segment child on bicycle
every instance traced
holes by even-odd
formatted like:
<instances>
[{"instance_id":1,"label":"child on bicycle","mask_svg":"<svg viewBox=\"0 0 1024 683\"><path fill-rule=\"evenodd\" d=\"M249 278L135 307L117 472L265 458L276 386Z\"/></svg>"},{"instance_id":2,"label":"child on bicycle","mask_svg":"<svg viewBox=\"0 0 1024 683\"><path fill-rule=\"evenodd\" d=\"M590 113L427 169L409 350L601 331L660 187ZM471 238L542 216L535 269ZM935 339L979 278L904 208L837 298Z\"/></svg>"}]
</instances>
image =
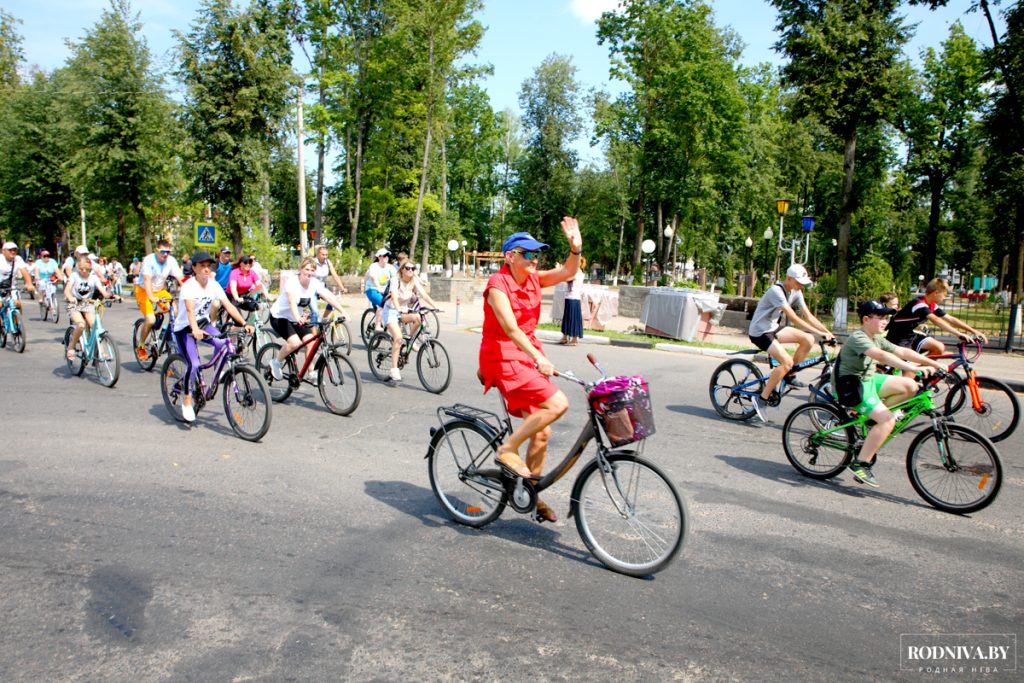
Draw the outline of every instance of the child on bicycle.
<instances>
[{"instance_id":1,"label":"child on bicycle","mask_svg":"<svg viewBox=\"0 0 1024 683\"><path fill-rule=\"evenodd\" d=\"M755 396L753 406L761 422L767 422L765 412L769 397L785 376L792 386L799 387L805 386L791 375L794 366L806 359L814 342L814 335L820 335L826 340L834 339L833 335L811 312L807 306L802 293L803 288L812 282L805 267L799 264L792 264L787 271L785 280L768 288L754 311L748 331L751 342L778 362L765 383L760 396ZM787 342L799 344L795 354L791 357L784 347ZM782 314L795 326L781 327ZM796 328L803 327L806 332Z\"/></svg>"},{"instance_id":2,"label":"child on bicycle","mask_svg":"<svg viewBox=\"0 0 1024 683\"><path fill-rule=\"evenodd\" d=\"M212 323L214 301L219 302L237 324L244 327L246 333L253 334L254 328L247 324L238 310L231 302L226 292L211 274L215 260L206 252L201 250L192 255L194 275L183 284L179 292L179 304L173 327L173 334L186 364L184 383L185 390L182 405L182 418L191 424L196 418L192 396L201 363L197 347L198 342L203 341L213 346L216 354L227 342Z\"/></svg>"},{"instance_id":3,"label":"child on bicycle","mask_svg":"<svg viewBox=\"0 0 1024 683\"><path fill-rule=\"evenodd\" d=\"M393 381L401 381L401 375L398 365L398 361L403 339L401 324L412 324L411 334L414 335L423 322L421 316L413 312L421 301L430 307L440 310L426 292L416 276L416 265L407 259L400 264L399 277L390 288L389 295L384 304L383 313L383 321L392 339L390 376ZM415 352L419 350L421 344L418 338L411 349Z\"/></svg>"},{"instance_id":4,"label":"child on bicycle","mask_svg":"<svg viewBox=\"0 0 1024 683\"><path fill-rule=\"evenodd\" d=\"M64 298L68 302L67 311L71 322L74 326L66 351L68 361L74 361L76 356L75 349L87 326L91 328L95 321L95 305L92 300L99 298L121 298L111 296L104 287L101 280L94 270L88 255L82 254L77 259L77 269L71 272L64 289Z\"/></svg>"},{"instance_id":5,"label":"child on bicycle","mask_svg":"<svg viewBox=\"0 0 1024 683\"><path fill-rule=\"evenodd\" d=\"M916 373L921 372L928 376L941 367L938 363L910 349L892 344L883 335L889 318L895 311L873 299L859 305L857 311L861 319L861 327L852 333L842 347L833 369L832 386L840 404L868 417L876 423L871 427L856 459L849 466L855 480L873 487L879 487L872 470L878 451L895 426L897 416L887 407L907 400L917 393L918 385L911 377L881 374L876 372L876 364L880 363Z\"/></svg>"},{"instance_id":6,"label":"child on bicycle","mask_svg":"<svg viewBox=\"0 0 1024 683\"><path fill-rule=\"evenodd\" d=\"M954 336L966 334L976 337L987 343L988 339L984 334L953 315L948 314L939 306L949 294L949 284L943 278L935 278L926 285L925 294L911 300L907 305L895 312L889 324L886 338L894 344L911 349L922 354L934 356L943 354L945 350L944 344L937 339L915 331L918 326L926 321L930 322L942 330Z\"/></svg>"}]
</instances>

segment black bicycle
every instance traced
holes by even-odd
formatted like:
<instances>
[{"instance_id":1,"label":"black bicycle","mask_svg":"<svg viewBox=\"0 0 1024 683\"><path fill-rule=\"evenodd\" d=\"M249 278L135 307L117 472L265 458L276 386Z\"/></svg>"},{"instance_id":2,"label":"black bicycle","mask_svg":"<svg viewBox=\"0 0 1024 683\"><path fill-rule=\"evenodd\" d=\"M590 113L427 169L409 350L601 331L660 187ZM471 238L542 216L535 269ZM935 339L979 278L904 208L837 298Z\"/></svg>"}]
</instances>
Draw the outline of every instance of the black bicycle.
<instances>
[{"instance_id":1,"label":"black bicycle","mask_svg":"<svg viewBox=\"0 0 1024 683\"><path fill-rule=\"evenodd\" d=\"M607 378L591 354L587 358L601 373L602 380L591 384L566 371L557 375L578 384L588 392L589 418L564 460L537 481L515 476L495 463L497 448L513 430L502 400L502 415L461 404L438 408L439 427L432 428L430 444L426 456L431 487L440 504L457 523L480 528L498 518L506 506L540 521L537 511L537 495L564 477L579 459L592 439L597 441L596 457L582 468L572 488L569 516L574 518L579 535L595 557L612 570L632 576L648 576L666 568L684 545L688 530L685 503L672 482L658 466L641 456L644 439L655 431L649 397L643 378Z\"/></svg>"},{"instance_id":2,"label":"black bicycle","mask_svg":"<svg viewBox=\"0 0 1024 683\"><path fill-rule=\"evenodd\" d=\"M404 368L412 355L416 353L416 367L419 380L427 391L438 394L444 392L449 386L452 375L452 370L448 352L442 343L435 338L427 321L432 314L436 317L435 309L420 308L412 312L420 315L423 322L413 334L404 336L398 358L398 369ZM372 334L367 346L367 350L370 369L375 378L384 382L392 381L390 376L393 341L390 333L386 330Z\"/></svg>"},{"instance_id":3,"label":"black bicycle","mask_svg":"<svg viewBox=\"0 0 1024 683\"><path fill-rule=\"evenodd\" d=\"M360 324L360 332L364 345L369 343L374 334L380 331L376 327L376 319L375 312L378 308L371 305L362 313ZM434 309L424 309L423 323L426 327L427 333L435 339L440 336L440 329L439 320Z\"/></svg>"}]
</instances>

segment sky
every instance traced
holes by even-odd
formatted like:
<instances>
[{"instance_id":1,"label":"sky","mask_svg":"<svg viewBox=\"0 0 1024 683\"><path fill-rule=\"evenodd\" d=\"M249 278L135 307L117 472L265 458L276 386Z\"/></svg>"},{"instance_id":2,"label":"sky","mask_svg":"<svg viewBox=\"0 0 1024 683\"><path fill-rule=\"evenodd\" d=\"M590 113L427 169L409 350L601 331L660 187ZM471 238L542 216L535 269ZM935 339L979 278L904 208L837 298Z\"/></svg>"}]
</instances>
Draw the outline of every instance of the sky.
<instances>
[{"instance_id":1,"label":"sky","mask_svg":"<svg viewBox=\"0 0 1024 683\"><path fill-rule=\"evenodd\" d=\"M487 30L473 60L493 65L494 73L485 82L494 110L519 109L518 96L522 84L547 55L554 53L570 56L578 69L577 77L587 91L594 87L615 92L621 87L609 82L607 48L597 45L595 19L616 5L618 0L484 0L485 7L479 18ZM51 70L62 65L69 54L64 41L78 39L97 22L109 4L107 0L0 0L0 7L23 22L17 27L24 40L23 47L27 64ZM771 47L778 37L774 30L776 12L767 0L711 0L717 25L731 27L746 44L742 61L750 66L766 61L780 66L781 60ZM199 0L133 0L132 8L139 13L145 35L156 64L167 71L174 69L174 30L187 32L200 4ZM925 47L939 48L952 22L959 18L967 33L983 46L992 44L987 26L981 13L964 14L974 0L951 0L946 8L934 12L918 7L905 7L902 11L918 29L906 52L915 58ZM578 147L583 161L598 161L599 154L583 145ZM305 57L299 54L295 62L297 68L304 66Z\"/></svg>"}]
</instances>

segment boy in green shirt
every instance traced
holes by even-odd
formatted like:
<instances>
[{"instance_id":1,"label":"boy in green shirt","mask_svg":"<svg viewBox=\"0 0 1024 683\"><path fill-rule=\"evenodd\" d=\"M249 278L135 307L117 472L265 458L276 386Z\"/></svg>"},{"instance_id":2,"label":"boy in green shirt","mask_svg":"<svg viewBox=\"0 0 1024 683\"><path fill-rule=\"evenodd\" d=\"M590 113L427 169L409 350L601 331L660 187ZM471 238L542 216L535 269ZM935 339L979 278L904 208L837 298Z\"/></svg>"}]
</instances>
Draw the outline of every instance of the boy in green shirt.
<instances>
[{"instance_id":1,"label":"boy in green shirt","mask_svg":"<svg viewBox=\"0 0 1024 683\"><path fill-rule=\"evenodd\" d=\"M867 415L876 423L869 431L856 460L849 465L856 480L874 487L879 486L872 472L876 454L894 427L897 418L887 407L909 399L918 392L918 384L911 377L877 374L874 367L879 363L908 371L921 372L928 376L936 369L942 369L938 363L908 348L896 346L884 338L884 332L890 316L896 311L874 300L861 303L857 310L863 325L850 335L844 344L834 368L833 386L841 404L863 415Z\"/></svg>"}]
</instances>

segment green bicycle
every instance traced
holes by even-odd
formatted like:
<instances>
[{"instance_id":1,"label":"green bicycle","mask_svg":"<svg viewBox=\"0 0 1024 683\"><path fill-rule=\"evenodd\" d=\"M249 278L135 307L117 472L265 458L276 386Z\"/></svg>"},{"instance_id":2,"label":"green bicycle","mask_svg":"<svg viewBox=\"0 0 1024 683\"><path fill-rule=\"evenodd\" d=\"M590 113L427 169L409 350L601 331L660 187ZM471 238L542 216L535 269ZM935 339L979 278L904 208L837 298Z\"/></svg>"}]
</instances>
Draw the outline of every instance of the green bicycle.
<instances>
[{"instance_id":1,"label":"green bicycle","mask_svg":"<svg viewBox=\"0 0 1024 683\"><path fill-rule=\"evenodd\" d=\"M886 444L924 414L933 422L912 440L907 452L906 466L909 479L916 492L931 505L943 511L962 514L982 510L996 499L1003 480L1000 458L992 442L974 429L951 421L934 406L928 381L924 381L917 395L891 408L899 416ZM872 423L867 415L857 415L831 404L808 403L797 407L787 418L782 429L784 450L789 461L801 474L816 479L825 480L836 476L846 468L858 453Z\"/></svg>"}]
</instances>

